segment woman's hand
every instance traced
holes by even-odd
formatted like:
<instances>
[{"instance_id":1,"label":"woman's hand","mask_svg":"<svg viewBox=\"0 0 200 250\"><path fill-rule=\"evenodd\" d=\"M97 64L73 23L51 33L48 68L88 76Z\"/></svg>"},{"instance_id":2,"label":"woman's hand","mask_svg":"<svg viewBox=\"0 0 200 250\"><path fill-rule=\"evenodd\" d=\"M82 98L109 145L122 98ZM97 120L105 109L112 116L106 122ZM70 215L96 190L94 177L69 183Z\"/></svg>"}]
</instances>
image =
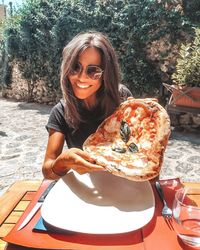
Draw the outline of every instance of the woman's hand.
<instances>
[{"instance_id":1,"label":"woman's hand","mask_svg":"<svg viewBox=\"0 0 200 250\"><path fill-rule=\"evenodd\" d=\"M65 151L63 151L63 147L65 139L64 135L60 132L50 129L49 133L49 137L48 141L47 148L43 165L42 170L44 177L48 179L58 179L62 176L66 174L70 169L73 169L79 173L79 174L83 174L89 172L104 170L103 166L96 165L94 159L90 157L90 155L82 150L77 148L72 148L68 149Z\"/></svg>"},{"instance_id":2,"label":"woman's hand","mask_svg":"<svg viewBox=\"0 0 200 250\"><path fill-rule=\"evenodd\" d=\"M63 173L64 174L70 169L72 169L79 173L79 174L83 174L89 172L106 170L103 167L95 164L95 160L86 152L80 149L76 148L70 148L60 154L57 159L53 162L52 166L53 172L58 174L58 175Z\"/></svg>"}]
</instances>

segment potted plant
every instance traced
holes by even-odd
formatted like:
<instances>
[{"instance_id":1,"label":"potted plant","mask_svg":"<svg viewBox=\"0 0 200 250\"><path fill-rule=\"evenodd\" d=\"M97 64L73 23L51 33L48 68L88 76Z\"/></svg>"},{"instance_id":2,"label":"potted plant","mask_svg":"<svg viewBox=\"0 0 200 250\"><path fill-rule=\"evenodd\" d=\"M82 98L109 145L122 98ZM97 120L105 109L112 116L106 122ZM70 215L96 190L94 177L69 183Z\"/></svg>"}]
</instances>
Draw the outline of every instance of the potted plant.
<instances>
[{"instance_id":1,"label":"potted plant","mask_svg":"<svg viewBox=\"0 0 200 250\"><path fill-rule=\"evenodd\" d=\"M181 106L185 106L189 107L200 108L200 28L195 28L195 35L194 39L191 43L185 44L187 45L182 44L180 49L179 58L177 59L176 70L172 75L173 85L170 85L170 90L172 92L171 101L174 105ZM165 86L168 87L169 89L169 86Z\"/></svg>"}]
</instances>

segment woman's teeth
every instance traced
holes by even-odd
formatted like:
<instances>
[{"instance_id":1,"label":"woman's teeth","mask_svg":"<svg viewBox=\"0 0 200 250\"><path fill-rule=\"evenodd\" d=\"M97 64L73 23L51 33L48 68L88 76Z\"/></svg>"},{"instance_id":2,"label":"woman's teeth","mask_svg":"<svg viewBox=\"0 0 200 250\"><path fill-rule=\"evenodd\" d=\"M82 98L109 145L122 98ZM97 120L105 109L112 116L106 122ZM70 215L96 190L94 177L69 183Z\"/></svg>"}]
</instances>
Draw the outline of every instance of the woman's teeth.
<instances>
[{"instance_id":1,"label":"woman's teeth","mask_svg":"<svg viewBox=\"0 0 200 250\"><path fill-rule=\"evenodd\" d=\"M77 84L77 86L80 88L84 88L82 89L90 87L90 85L81 84Z\"/></svg>"}]
</instances>

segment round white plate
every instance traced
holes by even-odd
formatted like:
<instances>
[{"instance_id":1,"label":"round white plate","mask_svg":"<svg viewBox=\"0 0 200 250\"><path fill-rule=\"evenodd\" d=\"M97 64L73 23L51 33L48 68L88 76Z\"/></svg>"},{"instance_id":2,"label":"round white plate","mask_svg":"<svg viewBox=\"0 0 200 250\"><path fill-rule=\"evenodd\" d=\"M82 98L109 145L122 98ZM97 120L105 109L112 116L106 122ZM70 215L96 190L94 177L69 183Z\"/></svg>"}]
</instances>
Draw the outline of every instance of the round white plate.
<instances>
[{"instance_id":1,"label":"round white plate","mask_svg":"<svg viewBox=\"0 0 200 250\"><path fill-rule=\"evenodd\" d=\"M96 172L89 174L80 175L75 172L71 171L56 183L46 198L41 209L42 216L45 221L51 225L60 229L77 232L93 234L112 234L129 232L140 228L149 222L153 217L155 205L153 192L149 182L136 182L115 176L107 172Z\"/></svg>"}]
</instances>

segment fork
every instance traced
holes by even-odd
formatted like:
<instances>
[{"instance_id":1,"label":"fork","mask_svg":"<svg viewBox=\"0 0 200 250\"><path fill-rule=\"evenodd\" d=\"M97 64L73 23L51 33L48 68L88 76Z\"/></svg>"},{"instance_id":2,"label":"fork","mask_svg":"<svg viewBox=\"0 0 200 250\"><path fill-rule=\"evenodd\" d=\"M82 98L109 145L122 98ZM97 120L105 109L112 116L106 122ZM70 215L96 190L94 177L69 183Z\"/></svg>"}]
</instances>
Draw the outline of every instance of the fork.
<instances>
[{"instance_id":1,"label":"fork","mask_svg":"<svg viewBox=\"0 0 200 250\"><path fill-rule=\"evenodd\" d=\"M164 205L164 206L161 213L162 213L162 215L164 218L170 229L173 229L172 222L171 224L172 215L172 211L168 206L166 201L165 198L162 188L159 182L157 180L156 183L156 188L161 199Z\"/></svg>"}]
</instances>

